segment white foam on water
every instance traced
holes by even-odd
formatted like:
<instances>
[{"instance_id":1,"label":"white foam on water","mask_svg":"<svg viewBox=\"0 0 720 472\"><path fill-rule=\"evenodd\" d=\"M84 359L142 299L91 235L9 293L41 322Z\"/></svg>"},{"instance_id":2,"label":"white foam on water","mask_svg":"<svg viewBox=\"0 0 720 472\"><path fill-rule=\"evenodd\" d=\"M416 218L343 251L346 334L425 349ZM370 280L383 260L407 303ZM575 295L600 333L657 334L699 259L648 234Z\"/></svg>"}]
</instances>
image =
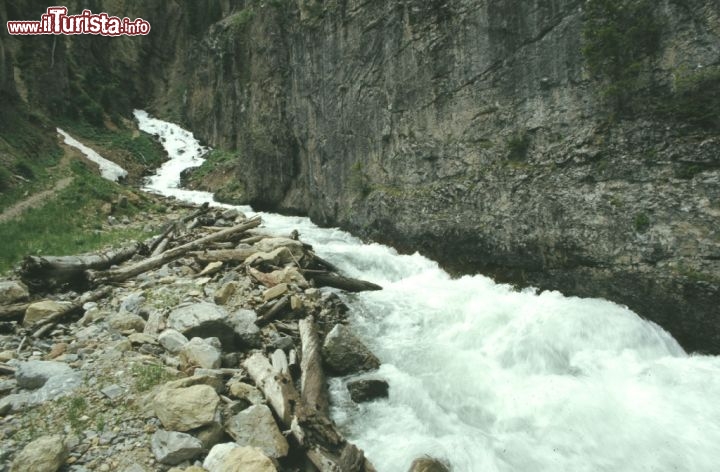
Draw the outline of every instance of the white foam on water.
<instances>
[{"instance_id":1,"label":"white foam on water","mask_svg":"<svg viewBox=\"0 0 720 472\"><path fill-rule=\"evenodd\" d=\"M434 262L420 255L399 255L394 249L378 244L366 244L342 230L316 227L309 219L262 213L264 224L275 233L288 233L296 228L321 256L338 265L348 275L383 284L383 291L346 295L354 329L384 362L377 375L390 383L390 398L354 406L345 388L348 378L331 380L332 415L348 438L362 448L380 472L406 471L414 458L428 454L446 460L456 472L531 471L644 472L688 471L713 472L720 470L720 380L720 358L712 356L688 356L666 331L619 305L603 300L566 297L557 292L518 291L482 276L451 277ZM184 130L136 111L143 130L159 135L172 157L147 186L156 191L198 203L214 200L207 192L187 192L177 188L182 169L199 163L202 147Z\"/></svg>"},{"instance_id":2,"label":"white foam on water","mask_svg":"<svg viewBox=\"0 0 720 472\"><path fill-rule=\"evenodd\" d=\"M121 178L125 178L127 175L127 171L120 166L113 162L104 158L95 151L80 142L58 127L57 132L63 137L66 144L77 149L84 154L87 159L97 164L99 167L102 177L108 180L116 182Z\"/></svg>"}]
</instances>

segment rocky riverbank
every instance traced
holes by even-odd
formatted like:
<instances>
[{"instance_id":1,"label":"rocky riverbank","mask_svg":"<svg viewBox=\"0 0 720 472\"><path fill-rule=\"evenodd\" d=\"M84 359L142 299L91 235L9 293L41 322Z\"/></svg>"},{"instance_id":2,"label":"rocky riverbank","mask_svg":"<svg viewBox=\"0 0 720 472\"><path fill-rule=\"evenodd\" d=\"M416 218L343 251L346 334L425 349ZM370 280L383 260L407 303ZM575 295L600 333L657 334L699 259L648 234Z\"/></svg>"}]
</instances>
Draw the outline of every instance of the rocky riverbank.
<instances>
[{"instance_id":1,"label":"rocky riverbank","mask_svg":"<svg viewBox=\"0 0 720 472\"><path fill-rule=\"evenodd\" d=\"M294 471L334 461L344 470L374 470L358 449L346 442L322 412L325 408L307 398L327 398L324 370L333 375L352 375L379 367L379 362L347 328L347 308L334 289L318 288L317 274L332 272L306 268L316 256L296 235L268 235L261 229L242 231L112 285L98 298L66 290L80 281L70 278L51 292L30 293L28 286L17 280L0 282L0 306L27 306L23 313L3 315L0 360L0 414L0 471L168 471ZM174 223L160 235L146 243L162 256L190 243L251 221L235 210L200 210L170 203L167 218ZM387 383L366 375L348 385L354 402L368 401L389 395ZM99 274L119 273L146 263L154 256L135 255L130 261ZM282 386L283 399L293 402L290 410L281 412L273 386ZM308 339L316 337L319 357L309 353ZM98 299L78 306L77 300ZM312 383L307 376L316 376L319 382ZM418 467L427 467L427 461L418 461ZM161 226L163 221L144 222ZM334 470L321 465L318 470Z\"/></svg>"}]
</instances>

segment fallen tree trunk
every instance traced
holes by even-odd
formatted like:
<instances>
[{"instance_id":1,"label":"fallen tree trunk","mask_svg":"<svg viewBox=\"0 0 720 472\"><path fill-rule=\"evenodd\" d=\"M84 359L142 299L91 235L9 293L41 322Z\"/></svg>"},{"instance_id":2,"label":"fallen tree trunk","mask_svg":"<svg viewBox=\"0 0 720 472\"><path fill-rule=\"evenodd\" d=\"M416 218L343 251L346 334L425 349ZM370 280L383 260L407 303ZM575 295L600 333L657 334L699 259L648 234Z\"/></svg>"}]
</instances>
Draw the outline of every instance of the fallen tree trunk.
<instances>
[{"instance_id":1,"label":"fallen tree trunk","mask_svg":"<svg viewBox=\"0 0 720 472\"><path fill-rule=\"evenodd\" d=\"M170 232L162 238L157 245L151 252L151 257L157 256L163 253L166 249L172 238L172 232Z\"/></svg>"},{"instance_id":2,"label":"fallen tree trunk","mask_svg":"<svg viewBox=\"0 0 720 472\"><path fill-rule=\"evenodd\" d=\"M276 371L265 356L260 353L255 353L243 362L244 369L246 369L258 388L262 391L265 397L285 427L290 427L294 415L293 406L298 404L300 399L294 387L290 378Z\"/></svg>"},{"instance_id":3,"label":"fallen tree trunk","mask_svg":"<svg viewBox=\"0 0 720 472\"><path fill-rule=\"evenodd\" d=\"M121 263L129 259L145 247L140 241L132 244L118 249L113 249L90 254L71 256L27 256L23 261L20 271L21 278L24 283L35 290L42 289L55 289L66 285L75 288L85 288L89 282L86 276L86 270L102 270Z\"/></svg>"},{"instance_id":4,"label":"fallen tree trunk","mask_svg":"<svg viewBox=\"0 0 720 472\"><path fill-rule=\"evenodd\" d=\"M309 270L301 270L301 273L308 279L314 280L316 285L336 288L350 292L375 291L382 290L382 287L374 283L362 280L349 278L333 273L325 271Z\"/></svg>"},{"instance_id":5,"label":"fallen tree trunk","mask_svg":"<svg viewBox=\"0 0 720 472\"><path fill-rule=\"evenodd\" d=\"M299 329L301 341L301 398L304 404L314 409L325 416L329 416L329 403L325 375L322 366L321 347L316 325L313 317L311 316L299 321Z\"/></svg>"},{"instance_id":6,"label":"fallen tree trunk","mask_svg":"<svg viewBox=\"0 0 720 472\"><path fill-rule=\"evenodd\" d=\"M172 239L172 234L180 226L205 214L209 211L209 203L205 202L194 212L187 216L171 222L167 226L161 235L154 239L152 243L149 247L149 252L151 256L156 256L163 252Z\"/></svg>"},{"instance_id":7,"label":"fallen tree trunk","mask_svg":"<svg viewBox=\"0 0 720 472\"><path fill-rule=\"evenodd\" d=\"M255 353L242 364L259 389L260 389L279 418L283 427L289 429L292 435L305 450L306 456L320 472L375 472L374 468L365 458L363 452L343 438L332 421L325 415L304 403L293 386L289 375L278 373L263 354Z\"/></svg>"},{"instance_id":8,"label":"fallen tree trunk","mask_svg":"<svg viewBox=\"0 0 720 472\"><path fill-rule=\"evenodd\" d=\"M204 202L197 210L197 211L181 219L181 223L186 223L197 218L198 217L203 215L208 212L209 208L209 202Z\"/></svg>"},{"instance_id":9,"label":"fallen tree trunk","mask_svg":"<svg viewBox=\"0 0 720 472\"><path fill-rule=\"evenodd\" d=\"M340 271L338 267L326 260L318 256L314 252L310 254L312 255L310 262L307 268L310 269L318 269L323 270L329 272L339 273Z\"/></svg>"},{"instance_id":10,"label":"fallen tree trunk","mask_svg":"<svg viewBox=\"0 0 720 472\"><path fill-rule=\"evenodd\" d=\"M261 327L269 323L278 316L290 305L290 295L286 295L274 303L271 307L256 320L255 323L257 326Z\"/></svg>"},{"instance_id":11,"label":"fallen tree trunk","mask_svg":"<svg viewBox=\"0 0 720 472\"><path fill-rule=\"evenodd\" d=\"M205 251L197 251L190 254L199 261L204 262L214 262L218 261L225 262L242 262L252 255L258 252L258 250L253 248L242 248L240 249L225 249Z\"/></svg>"},{"instance_id":12,"label":"fallen tree trunk","mask_svg":"<svg viewBox=\"0 0 720 472\"><path fill-rule=\"evenodd\" d=\"M86 275L88 280L95 284L116 283L124 281L152 269L156 268L181 257L190 252L200 250L207 244L212 242L228 240L252 228L259 226L261 222L260 218L256 217L241 224L224 230L189 242L180 246L175 247L157 256L146 259L133 265L112 270L99 272L93 271L87 271Z\"/></svg>"}]
</instances>

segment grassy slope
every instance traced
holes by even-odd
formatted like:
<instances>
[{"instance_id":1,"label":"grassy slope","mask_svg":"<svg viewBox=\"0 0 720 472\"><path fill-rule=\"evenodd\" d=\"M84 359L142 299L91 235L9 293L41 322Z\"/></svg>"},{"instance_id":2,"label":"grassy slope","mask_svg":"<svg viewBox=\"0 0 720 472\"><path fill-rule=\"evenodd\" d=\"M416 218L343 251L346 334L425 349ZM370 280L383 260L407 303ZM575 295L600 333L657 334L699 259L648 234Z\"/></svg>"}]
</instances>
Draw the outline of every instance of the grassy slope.
<instances>
[{"instance_id":1,"label":"grassy slope","mask_svg":"<svg viewBox=\"0 0 720 472\"><path fill-rule=\"evenodd\" d=\"M43 116L28 113L24 105L17 103L10 103L5 106L0 106L0 211L8 207L29 193L33 193L51 187L54 181L61 177L57 172L53 172L53 167L58 164L63 154L54 137L54 128Z\"/></svg>"},{"instance_id":2,"label":"grassy slope","mask_svg":"<svg viewBox=\"0 0 720 472\"><path fill-rule=\"evenodd\" d=\"M129 240L146 238L149 234L144 231L142 224L128 225L106 226L108 205L118 201L120 194L128 197L128 204L123 209L114 204L113 214L117 219L126 216L131 217L141 212L156 212L160 209L147 197L143 195L139 196L122 186L101 178L80 161L74 160L70 165L68 170L74 178L72 184L56 194L54 198L42 207L28 210L20 217L0 224L0 239L3 243L0 252L0 272L5 272L25 256L30 254L61 255L75 254L94 250L107 245L117 245Z\"/></svg>"}]
</instances>

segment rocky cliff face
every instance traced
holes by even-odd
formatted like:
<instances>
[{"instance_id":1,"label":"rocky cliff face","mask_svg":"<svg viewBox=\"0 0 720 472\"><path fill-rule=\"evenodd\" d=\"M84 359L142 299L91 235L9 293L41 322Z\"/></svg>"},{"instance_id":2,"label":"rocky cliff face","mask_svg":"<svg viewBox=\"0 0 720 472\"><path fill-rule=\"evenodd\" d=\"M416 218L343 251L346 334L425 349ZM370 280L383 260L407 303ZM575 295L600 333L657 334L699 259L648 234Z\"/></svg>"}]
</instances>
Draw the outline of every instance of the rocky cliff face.
<instances>
[{"instance_id":1,"label":"rocky cliff face","mask_svg":"<svg viewBox=\"0 0 720 472\"><path fill-rule=\"evenodd\" d=\"M654 113L613 116L601 89L605 85L590 76L581 48L585 18L584 1L539 2L458 0L445 2L300 2L297 9L250 6L213 26L204 42L193 52L196 70L183 112L188 123L214 144L238 149L237 178L251 203L266 208L307 213L321 223L341 226L408 251L420 250L459 272L483 272L511 282L585 296L602 296L627 305L667 328L689 349L720 352L720 329L717 324L720 236L718 229L718 132ZM684 68L718 65L718 4L696 0L685 5L664 1L658 6L663 22L660 51L644 64L658 93Z\"/></svg>"},{"instance_id":2,"label":"rocky cliff face","mask_svg":"<svg viewBox=\"0 0 720 472\"><path fill-rule=\"evenodd\" d=\"M696 118L677 97L680 89L715 83L720 54L720 4L715 0L661 1L648 14L658 18L659 40L656 50L631 64L644 82L628 84L624 75L609 79L594 72L582 50L588 31L588 1L459 0L429 1L273 0L167 6L163 9L131 5L154 26L149 38L129 48L142 60L144 77L132 76L137 99L151 99L156 113L182 121L214 146L237 150L237 170L232 183L255 207L308 214L320 223L339 226L408 251L419 250L458 272L483 272L506 281L585 296L601 296L625 304L671 331L687 349L720 353L720 267L719 198L720 140L717 121ZM610 105L633 101L631 114ZM656 102L676 104L671 112Z\"/></svg>"}]
</instances>

